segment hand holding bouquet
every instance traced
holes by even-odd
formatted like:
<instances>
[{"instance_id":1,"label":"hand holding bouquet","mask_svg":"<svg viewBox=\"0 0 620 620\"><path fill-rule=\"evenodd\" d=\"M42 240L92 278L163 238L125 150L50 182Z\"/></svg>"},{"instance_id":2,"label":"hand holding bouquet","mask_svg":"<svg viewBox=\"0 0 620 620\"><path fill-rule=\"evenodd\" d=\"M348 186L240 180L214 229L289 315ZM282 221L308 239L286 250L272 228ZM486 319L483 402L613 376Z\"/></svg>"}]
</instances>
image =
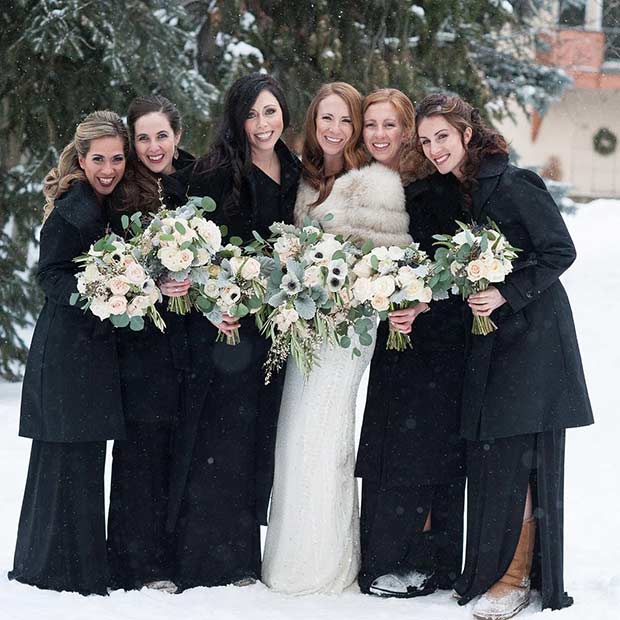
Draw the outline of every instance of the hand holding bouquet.
<instances>
[{"instance_id":1,"label":"hand holding bouquet","mask_svg":"<svg viewBox=\"0 0 620 620\"><path fill-rule=\"evenodd\" d=\"M460 229L455 235L434 235L441 247L435 253L438 272L444 274L449 272L452 282L453 293L460 293L464 299L475 293L486 290L490 284L503 282L512 269L512 262L517 256L518 249L510 245L495 223L489 219L487 225L469 225L456 221ZM478 335L487 335L498 328L490 317L474 315L472 333Z\"/></svg>"},{"instance_id":2,"label":"hand holding bouquet","mask_svg":"<svg viewBox=\"0 0 620 620\"><path fill-rule=\"evenodd\" d=\"M147 273L136 257L136 249L115 234L109 234L92 245L87 253L74 259L84 269L76 274L78 292L71 295L70 302L73 305L83 301L82 309L89 310L102 321L109 319L115 327L128 327L137 332L144 328L145 315L163 332L166 327L154 304L161 299L161 294L154 281Z\"/></svg>"}]
</instances>

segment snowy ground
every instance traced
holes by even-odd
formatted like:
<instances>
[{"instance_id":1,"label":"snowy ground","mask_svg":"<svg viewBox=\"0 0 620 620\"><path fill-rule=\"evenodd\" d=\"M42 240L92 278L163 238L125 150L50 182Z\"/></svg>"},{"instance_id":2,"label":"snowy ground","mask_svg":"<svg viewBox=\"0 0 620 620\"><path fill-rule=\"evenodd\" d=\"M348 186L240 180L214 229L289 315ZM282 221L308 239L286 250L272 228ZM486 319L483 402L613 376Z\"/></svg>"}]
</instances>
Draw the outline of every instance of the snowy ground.
<instances>
[{"instance_id":1,"label":"snowy ground","mask_svg":"<svg viewBox=\"0 0 620 620\"><path fill-rule=\"evenodd\" d=\"M619 398L615 382L619 380L620 362L620 270L618 266L616 245L620 222L620 201L600 200L580 207L576 215L566 218L579 253L577 262L563 278L571 298L597 424L590 428L568 431L566 475L565 586L576 601L574 606L561 612L547 612L533 617L566 620L610 620L620 617L617 607L620 603L620 544L618 535L620 500L617 473L620 468L620 451L617 444L620 433ZM471 618L471 605L461 609L446 592L415 600L381 600L351 591L339 596L286 597L271 592L261 584L240 589L231 586L211 589L200 588L175 596L145 590L131 593L117 592L108 597L84 597L68 593L47 592L8 581L5 576L11 565L30 442L17 437L20 385L0 384L0 572L0 617L4 620L56 619L81 620L162 620L177 617L184 620L223 620L242 619L263 620L296 619L380 620L385 619L453 620ZM540 608L533 604L518 617L532 617Z\"/></svg>"}]
</instances>

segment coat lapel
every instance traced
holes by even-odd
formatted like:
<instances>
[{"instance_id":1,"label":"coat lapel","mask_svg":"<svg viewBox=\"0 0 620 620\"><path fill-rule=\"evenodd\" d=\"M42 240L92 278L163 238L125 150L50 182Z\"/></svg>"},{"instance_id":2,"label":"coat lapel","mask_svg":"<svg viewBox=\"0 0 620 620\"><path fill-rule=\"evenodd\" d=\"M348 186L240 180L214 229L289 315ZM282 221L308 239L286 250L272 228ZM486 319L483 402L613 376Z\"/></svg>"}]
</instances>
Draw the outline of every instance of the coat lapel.
<instances>
[{"instance_id":1,"label":"coat lapel","mask_svg":"<svg viewBox=\"0 0 620 620\"><path fill-rule=\"evenodd\" d=\"M472 193L472 200L473 216L475 221L480 223L487 203L492 194L498 186L502 174L505 170L508 164L508 156L503 154L499 154L488 157L482 161L478 175L478 184L476 188Z\"/></svg>"}]
</instances>

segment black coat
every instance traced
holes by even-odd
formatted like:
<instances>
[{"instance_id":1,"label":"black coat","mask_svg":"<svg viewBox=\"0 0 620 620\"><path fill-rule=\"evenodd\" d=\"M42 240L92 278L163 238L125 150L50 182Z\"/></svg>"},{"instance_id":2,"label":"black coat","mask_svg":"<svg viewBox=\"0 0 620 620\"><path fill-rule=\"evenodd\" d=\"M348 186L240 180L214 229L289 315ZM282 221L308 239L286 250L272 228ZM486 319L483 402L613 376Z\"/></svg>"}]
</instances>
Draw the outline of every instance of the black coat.
<instances>
[{"instance_id":1,"label":"black coat","mask_svg":"<svg viewBox=\"0 0 620 620\"><path fill-rule=\"evenodd\" d=\"M483 161L479 175L479 185L473 196L473 218L482 223L488 217L495 221L510 243L522 250L514 266L514 271L497 287L508 302L493 313L492 318L499 329L488 336L472 336L466 368L462 417L462 436L471 440L505 437L592 424L593 420L570 305L559 277L575 260L576 252L560 212L541 179L533 172L510 165L506 156L495 156Z\"/></svg>"},{"instance_id":2,"label":"black coat","mask_svg":"<svg viewBox=\"0 0 620 620\"><path fill-rule=\"evenodd\" d=\"M464 458L463 443L459 436L461 394L465 356L466 323L460 297L432 303L430 311L416 317L410 336L414 348L401 352L385 350L388 327L384 321L380 325L376 346L371 365L368 393L357 459L356 476L377 481L385 488L398 486L442 484L464 475ZM432 185L426 180L416 182L406 187L406 204L410 219L409 234L431 258L435 252L432 234L455 232L454 218L460 217L458 191L437 178Z\"/></svg>"},{"instance_id":3,"label":"black coat","mask_svg":"<svg viewBox=\"0 0 620 620\"><path fill-rule=\"evenodd\" d=\"M273 475L275 438L283 381L283 373L273 379L269 386L264 386L262 366L268 350L268 343L255 326L253 316L241 320L240 334L242 343L235 347L215 342L219 331L204 317L195 311L187 317L191 363L186 400L186 417L177 434L175 452L181 456L175 468L168 528L173 527L177 517L194 449L194 442L201 414L213 417L213 434L223 437L232 432L243 409L258 410L254 435L246 438L245 458L254 459L255 487L251 495L256 497L256 517L262 523L266 523L267 510ZM239 205L230 213L222 206L233 187L231 169L221 169L214 173L204 174L193 171L189 174L187 194L191 196L210 196L216 203L217 209L206 216L217 224L227 226L229 237L238 236L246 242L253 239L252 230L258 228L260 202L252 176L242 184ZM281 141L275 147L281 164L280 220L293 224L293 214L301 167L300 162ZM219 402L216 410L206 411L205 403L210 392L218 392L217 384L223 385L233 380L239 387L240 399L246 399L246 404ZM268 230L261 230L261 235L268 235Z\"/></svg>"},{"instance_id":4,"label":"black coat","mask_svg":"<svg viewBox=\"0 0 620 620\"><path fill-rule=\"evenodd\" d=\"M75 182L65 194L55 202L55 206L41 230L39 263L37 281L45 293L46 300L36 324L26 367L22 393L20 435L50 442L87 442L123 438L125 434L116 343L112 324L69 304L70 296L77 291L76 273L79 267L72 260L88 250L90 245L106 233L107 218L90 185L85 182Z\"/></svg>"},{"instance_id":5,"label":"black coat","mask_svg":"<svg viewBox=\"0 0 620 620\"><path fill-rule=\"evenodd\" d=\"M116 330L122 386L122 394L126 420L153 423L174 423L180 413L184 376L191 366L187 329L187 317L167 311L168 297L156 306L166 325L165 333L161 331L147 318L144 329L138 332L127 329ZM161 179L166 207L173 209L186 202L186 181L183 171L193 163L193 157L183 151L177 163L180 172L170 175L161 175ZM121 223L122 210L111 210L110 217L113 229L119 236L124 234Z\"/></svg>"}]
</instances>

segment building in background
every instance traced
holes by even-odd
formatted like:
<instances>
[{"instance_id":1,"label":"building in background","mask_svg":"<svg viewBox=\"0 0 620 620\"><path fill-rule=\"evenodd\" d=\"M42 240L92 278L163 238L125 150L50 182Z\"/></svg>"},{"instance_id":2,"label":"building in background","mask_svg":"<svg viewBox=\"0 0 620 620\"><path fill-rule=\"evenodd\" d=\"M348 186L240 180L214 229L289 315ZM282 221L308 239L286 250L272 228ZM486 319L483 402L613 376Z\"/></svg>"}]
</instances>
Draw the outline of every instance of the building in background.
<instances>
[{"instance_id":1,"label":"building in background","mask_svg":"<svg viewBox=\"0 0 620 620\"><path fill-rule=\"evenodd\" d=\"M620 0L556 0L552 5L552 10L541 17L538 36L544 43L536 53L540 62L564 68L573 80L573 84L565 93L560 101L552 105L543 116L533 112L529 118L520 110L513 110L516 122L506 119L500 127L520 158L520 165L538 167L545 177L571 185L570 194L579 197L620 197Z\"/></svg>"}]
</instances>

